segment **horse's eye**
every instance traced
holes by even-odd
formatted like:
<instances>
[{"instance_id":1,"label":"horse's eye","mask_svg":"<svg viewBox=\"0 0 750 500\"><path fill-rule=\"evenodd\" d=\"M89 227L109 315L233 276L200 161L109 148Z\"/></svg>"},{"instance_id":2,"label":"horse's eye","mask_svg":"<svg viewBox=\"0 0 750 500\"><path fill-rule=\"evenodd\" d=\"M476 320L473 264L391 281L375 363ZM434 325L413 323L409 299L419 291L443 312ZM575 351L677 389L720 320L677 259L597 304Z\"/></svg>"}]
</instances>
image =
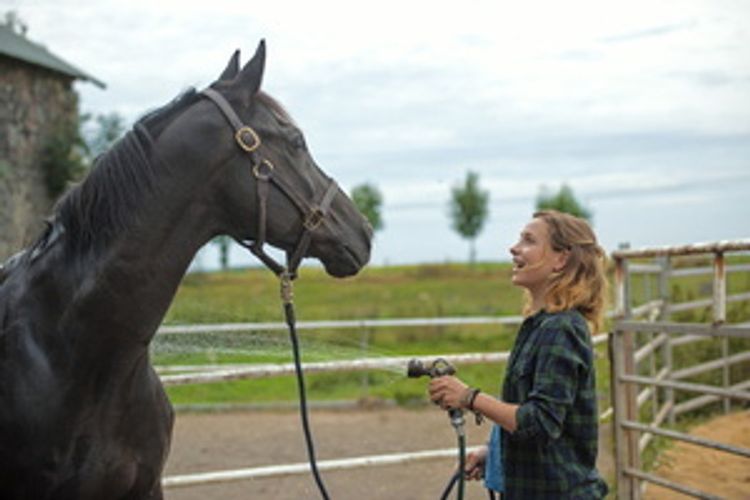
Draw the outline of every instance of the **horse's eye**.
<instances>
[{"instance_id":1,"label":"horse's eye","mask_svg":"<svg viewBox=\"0 0 750 500\"><path fill-rule=\"evenodd\" d=\"M303 136L301 134L296 136L291 141L294 148L300 150L304 150L306 147L305 141Z\"/></svg>"}]
</instances>

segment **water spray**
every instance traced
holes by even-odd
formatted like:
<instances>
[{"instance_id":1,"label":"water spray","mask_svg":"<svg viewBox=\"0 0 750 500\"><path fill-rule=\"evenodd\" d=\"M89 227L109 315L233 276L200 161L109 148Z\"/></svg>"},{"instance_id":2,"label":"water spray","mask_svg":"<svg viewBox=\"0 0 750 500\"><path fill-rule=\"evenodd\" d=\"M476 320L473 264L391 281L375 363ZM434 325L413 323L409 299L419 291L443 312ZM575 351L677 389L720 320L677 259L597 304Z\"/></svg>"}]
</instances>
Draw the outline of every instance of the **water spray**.
<instances>
[{"instance_id":1,"label":"water spray","mask_svg":"<svg viewBox=\"0 0 750 500\"><path fill-rule=\"evenodd\" d=\"M463 500L464 495L465 477L464 473L466 458L466 439L464 426L465 422L463 409L457 408L447 408L451 424L456 432L458 443L459 465L458 470L452 477L441 496L441 500L447 499L455 484L458 483L457 500ZM456 374L455 368L447 361L443 358L437 358L433 362L426 365L417 359L410 360L407 366L407 376L410 378L418 378L425 376L432 378Z\"/></svg>"}]
</instances>

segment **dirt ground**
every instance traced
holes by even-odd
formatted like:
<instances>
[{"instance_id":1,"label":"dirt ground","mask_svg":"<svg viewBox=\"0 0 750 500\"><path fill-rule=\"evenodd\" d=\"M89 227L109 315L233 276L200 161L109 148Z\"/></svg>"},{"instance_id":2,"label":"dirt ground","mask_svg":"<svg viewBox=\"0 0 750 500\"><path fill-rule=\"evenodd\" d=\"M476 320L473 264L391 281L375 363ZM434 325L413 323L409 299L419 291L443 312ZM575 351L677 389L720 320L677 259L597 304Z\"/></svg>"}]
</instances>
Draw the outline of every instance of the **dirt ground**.
<instances>
[{"instance_id":1,"label":"dirt ground","mask_svg":"<svg viewBox=\"0 0 750 500\"><path fill-rule=\"evenodd\" d=\"M166 476L199 472L306 462L306 453L298 412L294 410L281 412L178 413L171 454L167 465ZM312 410L310 415L318 460L323 460L414 451L455 448L456 437L446 413L436 408L409 409L388 407L382 408L335 410ZM393 500L434 500L440 497L455 467L456 459L444 458L391 466L374 466L341 471L326 471L321 474L332 499ZM277 478L259 479L197 487L166 489L166 500L194 500L217 499L228 500L265 499L284 500L321 498L310 473ZM467 418L466 425L469 447L486 441L489 429L486 423L479 427ZM487 494L479 482L467 483L465 500L488 499ZM611 454L602 452L603 468L611 470Z\"/></svg>"},{"instance_id":2,"label":"dirt ground","mask_svg":"<svg viewBox=\"0 0 750 500\"><path fill-rule=\"evenodd\" d=\"M210 471L306 462L306 455L298 412L291 411L238 411L219 413L178 413L171 453L165 476ZM311 420L318 459L322 460L456 447L456 438L446 414L436 408L409 409L390 407L337 410L311 410ZM341 471L324 471L323 478L331 497L335 499L396 500L432 500L439 499L456 463L452 457L391 466L374 466ZM750 466L748 459L679 443L662 456L657 474L729 499L750 499ZM306 474L166 490L166 500L320 499L312 475ZM750 447L750 411L720 417L694 429L693 434L740 446ZM610 425L603 425L600 439L599 470L606 479L613 477ZM489 428L486 423L479 428L468 420L466 427L470 446L485 442ZM645 497L652 500L689 498L651 485ZM486 500L487 494L478 482L467 483L466 500Z\"/></svg>"},{"instance_id":3,"label":"dirt ground","mask_svg":"<svg viewBox=\"0 0 750 500\"><path fill-rule=\"evenodd\" d=\"M660 456L659 465L654 472L659 476L723 498L750 500L750 459L715 450L698 447L689 443L679 442ZM718 417L691 430L691 434L726 444L750 448L750 410ZM644 497L649 500L666 500L691 498L685 495L650 484Z\"/></svg>"}]
</instances>

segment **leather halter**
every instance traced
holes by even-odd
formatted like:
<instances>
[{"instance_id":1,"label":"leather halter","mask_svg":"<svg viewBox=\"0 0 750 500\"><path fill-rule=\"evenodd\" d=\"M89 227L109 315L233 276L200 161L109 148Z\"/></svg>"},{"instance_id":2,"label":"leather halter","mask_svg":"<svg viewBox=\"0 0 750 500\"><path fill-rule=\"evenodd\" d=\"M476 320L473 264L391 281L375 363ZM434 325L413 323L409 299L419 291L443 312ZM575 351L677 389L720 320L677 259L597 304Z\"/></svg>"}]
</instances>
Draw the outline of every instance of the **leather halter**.
<instances>
[{"instance_id":1,"label":"leather halter","mask_svg":"<svg viewBox=\"0 0 750 500\"><path fill-rule=\"evenodd\" d=\"M254 240L237 241L239 244L248 249L279 277L287 273L289 279L294 279L299 265L311 242L312 233L323 221L338 190L336 183L333 178L318 204L312 205L297 193L287 181L275 174L275 167L269 160L260 156L258 151L261 145L261 139L253 128L243 123L227 100L216 90L208 88L200 93L213 102L223 114L235 131L235 139L239 147L248 154L256 182L258 198L258 234ZM302 232L294 250L287 253L287 267L280 264L264 251L263 247L266 238L267 206L269 187L272 182L298 209L302 215L303 221Z\"/></svg>"}]
</instances>

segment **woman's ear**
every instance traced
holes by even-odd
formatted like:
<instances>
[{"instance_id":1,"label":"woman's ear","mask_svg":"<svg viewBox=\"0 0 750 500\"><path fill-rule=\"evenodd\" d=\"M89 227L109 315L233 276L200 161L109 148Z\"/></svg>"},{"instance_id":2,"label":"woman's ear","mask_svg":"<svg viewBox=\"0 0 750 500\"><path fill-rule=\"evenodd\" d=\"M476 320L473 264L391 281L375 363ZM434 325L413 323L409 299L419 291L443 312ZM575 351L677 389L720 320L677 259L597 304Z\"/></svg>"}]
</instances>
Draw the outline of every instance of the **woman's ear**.
<instances>
[{"instance_id":1,"label":"woman's ear","mask_svg":"<svg viewBox=\"0 0 750 500\"><path fill-rule=\"evenodd\" d=\"M557 273L563 270L567 264L570 254L570 250L565 249L559 252L555 252L554 258L555 260L553 268L553 271Z\"/></svg>"}]
</instances>

